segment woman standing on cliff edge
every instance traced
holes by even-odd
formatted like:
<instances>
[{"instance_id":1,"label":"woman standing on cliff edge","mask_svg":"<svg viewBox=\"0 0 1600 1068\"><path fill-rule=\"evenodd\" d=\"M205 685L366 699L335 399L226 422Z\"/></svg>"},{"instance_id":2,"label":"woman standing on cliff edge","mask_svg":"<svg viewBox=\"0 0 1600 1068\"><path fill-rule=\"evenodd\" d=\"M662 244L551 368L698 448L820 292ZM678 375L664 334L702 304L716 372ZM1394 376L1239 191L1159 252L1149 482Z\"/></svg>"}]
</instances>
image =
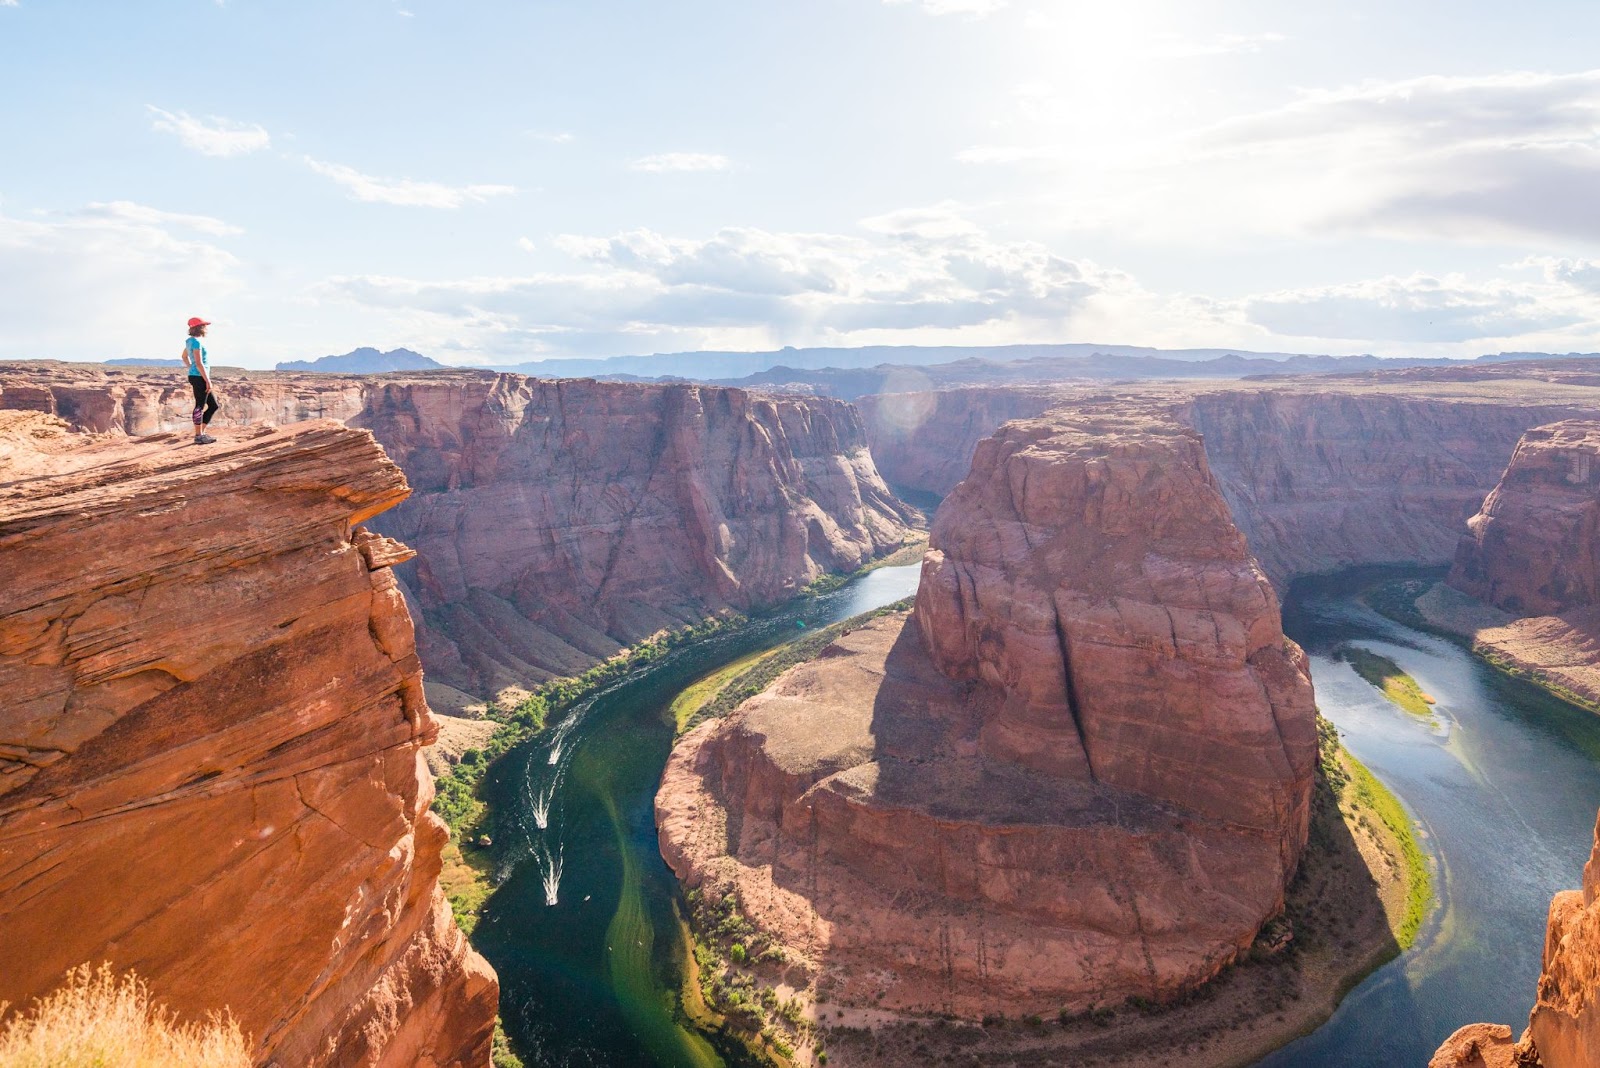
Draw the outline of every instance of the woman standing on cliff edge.
<instances>
[{"instance_id":1,"label":"woman standing on cliff edge","mask_svg":"<svg viewBox=\"0 0 1600 1068\"><path fill-rule=\"evenodd\" d=\"M204 337L210 323L198 317L188 319L189 335L185 344L183 359L188 369L188 378L194 394L194 407L192 416L195 431L194 444L212 444L217 440L204 432L219 406L212 389L207 352L200 339Z\"/></svg>"}]
</instances>

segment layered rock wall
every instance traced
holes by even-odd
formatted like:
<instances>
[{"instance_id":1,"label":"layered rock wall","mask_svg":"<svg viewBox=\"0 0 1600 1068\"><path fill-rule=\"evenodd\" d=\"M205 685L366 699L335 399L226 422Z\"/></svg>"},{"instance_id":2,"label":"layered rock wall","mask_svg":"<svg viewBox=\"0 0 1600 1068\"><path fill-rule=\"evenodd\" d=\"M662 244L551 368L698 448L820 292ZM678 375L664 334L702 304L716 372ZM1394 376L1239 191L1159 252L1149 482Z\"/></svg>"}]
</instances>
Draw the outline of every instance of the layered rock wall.
<instances>
[{"instance_id":1,"label":"layered rock wall","mask_svg":"<svg viewBox=\"0 0 1600 1068\"><path fill-rule=\"evenodd\" d=\"M1163 414L1202 433L1212 470L1238 524L1263 568L1275 582L1360 564L1402 562L1449 563L1464 524L1497 481L1520 437L1528 428L1600 408L1600 401L1566 383L1491 381L1471 388L1394 373L1265 385L1256 383L1143 385L1118 392L1086 387L986 387L859 399L880 471L893 485L945 494L961 479L978 442L1007 420L1033 417L1056 406L1070 411Z\"/></svg>"},{"instance_id":2,"label":"layered rock wall","mask_svg":"<svg viewBox=\"0 0 1600 1068\"><path fill-rule=\"evenodd\" d=\"M1037 417L1070 395L1061 390L1048 388L975 387L863 396L855 401L865 421L871 451L880 473L894 488L944 496L967 476L978 444L1002 424L1015 419Z\"/></svg>"},{"instance_id":3,"label":"layered rock wall","mask_svg":"<svg viewBox=\"0 0 1600 1068\"><path fill-rule=\"evenodd\" d=\"M370 429L407 474L416 493L404 505L378 520L378 528L415 546L422 561L399 572L420 626L419 641L431 684L449 683L478 697L579 671L662 628L694 623L709 614L764 605L791 595L824 572L850 570L901 545L915 516L886 489L868 450L865 429L855 408L836 400L765 396L738 389L546 380L480 371L440 371L374 376L218 372L220 427L282 423L323 416ZM179 375L57 364L0 366L0 406L60 415L84 430L138 434L187 429L191 398Z\"/></svg>"},{"instance_id":4,"label":"layered rock wall","mask_svg":"<svg viewBox=\"0 0 1600 1068\"><path fill-rule=\"evenodd\" d=\"M262 1065L487 1067L498 993L493 971L469 948L437 886L446 828L427 811L433 788L420 756L434 734L406 607L391 569L411 552L358 526L406 497L406 481L368 433L322 422L257 432L202 450L171 436L84 442L47 415L0 412L0 572L0 912L0 999L19 1006L53 988L72 965L102 959L147 978L155 995L188 1019L226 1008L241 1022Z\"/></svg>"},{"instance_id":5,"label":"layered rock wall","mask_svg":"<svg viewBox=\"0 0 1600 1068\"><path fill-rule=\"evenodd\" d=\"M1235 518L1265 570L1276 581L1363 564L1403 562L1437 564L1449 562L1466 521L1494 485L1525 429L1571 414L1573 407L1523 402L1392 393L1260 389L1208 392L1174 408L1174 415L1203 434L1211 465Z\"/></svg>"},{"instance_id":6,"label":"layered rock wall","mask_svg":"<svg viewBox=\"0 0 1600 1068\"><path fill-rule=\"evenodd\" d=\"M376 384L358 421L372 429L413 481L417 494L385 520L385 530L415 546L421 555L415 587L438 648L423 650L431 672L478 692L577 670L663 628L678 627L727 608L743 610L784 599L825 573L852 570L903 543L913 514L886 489L873 464L858 414L842 402L804 398L768 398L734 389L537 380L518 376L496 376L448 389L432 383Z\"/></svg>"},{"instance_id":7,"label":"layered rock wall","mask_svg":"<svg viewBox=\"0 0 1600 1068\"><path fill-rule=\"evenodd\" d=\"M1515 615L1550 616L1600 603L1600 422L1571 420L1531 429L1522 437L1499 482L1466 525L1448 581L1451 586Z\"/></svg>"},{"instance_id":8,"label":"layered rock wall","mask_svg":"<svg viewBox=\"0 0 1600 1068\"><path fill-rule=\"evenodd\" d=\"M1300 650L1284 637L1276 594L1252 557L1211 474L1199 435L1172 423L1140 417L1102 416L1015 422L979 446L970 474L947 501L933 530L916 601L916 619L934 664L950 678L976 681L988 707L980 742L985 755L1052 774L1088 779L1274 834L1282 845L1278 877L1291 872L1308 829L1309 795L1316 745L1309 673Z\"/></svg>"},{"instance_id":9,"label":"layered rock wall","mask_svg":"<svg viewBox=\"0 0 1600 1068\"><path fill-rule=\"evenodd\" d=\"M887 616L841 639L814 662L791 670L727 719L691 731L670 760L656 804L664 856L685 882L737 895L743 912L782 945L828 996L869 998L884 1008L981 1016L1170 996L1204 982L1251 944L1260 926L1278 911L1305 841L1316 746L1312 688L1299 650L1282 635L1276 598L1229 518L1196 435L1166 420L1057 416L1009 425L980 447L970 476L941 506L912 617Z\"/></svg>"}]
</instances>

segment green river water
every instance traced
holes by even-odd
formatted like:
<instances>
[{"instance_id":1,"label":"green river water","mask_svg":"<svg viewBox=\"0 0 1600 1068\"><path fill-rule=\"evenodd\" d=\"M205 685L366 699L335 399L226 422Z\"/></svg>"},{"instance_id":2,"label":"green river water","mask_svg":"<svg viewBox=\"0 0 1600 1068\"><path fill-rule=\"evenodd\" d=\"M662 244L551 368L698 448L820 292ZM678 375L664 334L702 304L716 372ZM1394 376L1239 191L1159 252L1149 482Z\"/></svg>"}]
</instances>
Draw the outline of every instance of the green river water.
<instances>
[{"instance_id":1,"label":"green river water","mask_svg":"<svg viewBox=\"0 0 1600 1068\"><path fill-rule=\"evenodd\" d=\"M665 1068L737 1068L747 1062L737 1042L687 1029L675 1004L685 955L680 927L682 898L676 881L660 857L653 819L653 796L674 737L667 707L686 685L748 654L786 643L811 629L843 620L914 594L920 567L877 568L830 593L802 600L742 627L677 650L572 709L553 728L501 759L484 789L493 809L503 882L492 896L473 940L501 975L503 1023L528 1065L543 1068L661 1066Z\"/></svg>"},{"instance_id":2,"label":"green river water","mask_svg":"<svg viewBox=\"0 0 1600 1068\"><path fill-rule=\"evenodd\" d=\"M1546 908L1554 890L1577 886L1600 799L1600 720L1497 674L1458 647L1376 615L1358 596L1373 575L1352 574L1297 585L1286 603L1286 629L1308 649L1321 710L1340 727L1348 747L1398 794L1425 828L1425 840L1438 865L1442 904L1415 947L1357 986L1328 1024L1263 1061L1262 1068L1376 1068L1424 1064L1440 1041L1463 1022L1525 1020L1535 992ZM798 603L751 625L680 650L594 697L499 763L485 788L496 813L503 882L490 901L474 940L500 974L505 1026L528 1064L540 1068L741 1068L741 1048L720 1036L687 1029L675 1004L684 957L680 890L659 855L651 801L673 740L666 709L685 685L751 652L781 644L803 632L906 597L916 588L917 566L876 570L827 595ZM1432 725L1391 705L1337 655L1343 643L1354 643L1395 661L1439 701Z\"/></svg>"}]
</instances>

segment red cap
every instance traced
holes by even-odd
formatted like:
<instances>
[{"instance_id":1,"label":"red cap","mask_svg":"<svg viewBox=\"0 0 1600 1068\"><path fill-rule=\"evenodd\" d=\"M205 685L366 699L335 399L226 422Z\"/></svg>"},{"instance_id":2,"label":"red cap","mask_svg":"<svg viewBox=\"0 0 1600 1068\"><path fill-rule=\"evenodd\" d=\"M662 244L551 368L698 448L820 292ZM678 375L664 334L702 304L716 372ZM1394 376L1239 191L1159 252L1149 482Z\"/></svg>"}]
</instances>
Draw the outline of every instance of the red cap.
<instances>
[{"instance_id":1,"label":"red cap","mask_svg":"<svg viewBox=\"0 0 1600 1068\"><path fill-rule=\"evenodd\" d=\"M188 320L187 326L192 329L192 328L211 325L211 323L198 317L193 317Z\"/></svg>"}]
</instances>

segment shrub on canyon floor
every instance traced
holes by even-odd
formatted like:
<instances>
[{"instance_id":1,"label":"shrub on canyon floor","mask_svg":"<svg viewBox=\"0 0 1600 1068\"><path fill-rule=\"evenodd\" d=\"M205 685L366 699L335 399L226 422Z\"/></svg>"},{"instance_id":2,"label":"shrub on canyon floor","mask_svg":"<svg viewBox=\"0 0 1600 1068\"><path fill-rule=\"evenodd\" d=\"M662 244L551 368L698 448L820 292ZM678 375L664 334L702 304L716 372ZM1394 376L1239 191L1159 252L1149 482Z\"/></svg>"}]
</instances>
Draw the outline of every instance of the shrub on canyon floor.
<instances>
[{"instance_id":1,"label":"shrub on canyon floor","mask_svg":"<svg viewBox=\"0 0 1600 1068\"><path fill-rule=\"evenodd\" d=\"M251 1068L250 1045L229 1015L213 1016L204 1024L182 1024L166 1006L152 1002L147 984L132 973L116 976L107 964L93 970L86 964L70 971L63 986L10 1018L0 1030L0 1068Z\"/></svg>"}]
</instances>

